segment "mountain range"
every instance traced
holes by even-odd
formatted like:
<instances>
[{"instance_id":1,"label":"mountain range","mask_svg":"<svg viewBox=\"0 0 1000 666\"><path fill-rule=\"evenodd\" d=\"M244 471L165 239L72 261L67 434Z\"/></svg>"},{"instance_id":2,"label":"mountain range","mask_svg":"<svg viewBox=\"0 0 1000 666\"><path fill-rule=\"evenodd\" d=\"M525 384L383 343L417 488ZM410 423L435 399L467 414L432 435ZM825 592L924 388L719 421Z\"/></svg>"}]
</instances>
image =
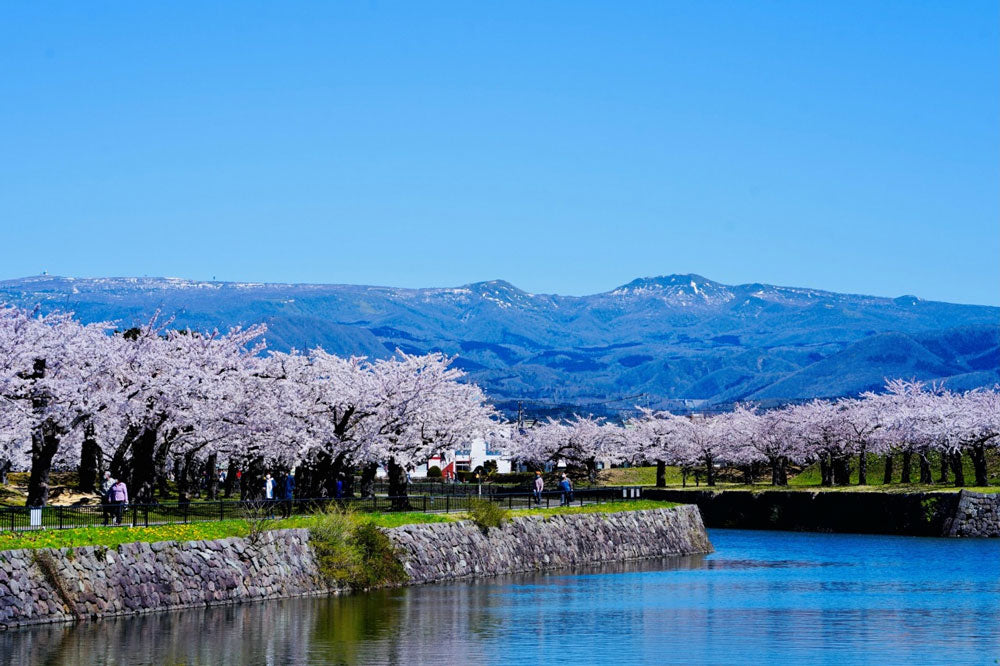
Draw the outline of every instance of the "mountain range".
<instances>
[{"instance_id":1,"label":"mountain range","mask_svg":"<svg viewBox=\"0 0 1000 666\"><path fill-rule=\"evenodd\" d=\"M955 390L1000 383L1000 308L926 301L911 295L888 298L759 284L726 285L692 274L637 279L611 291L587 296L533 295L499 279L457 287L415 289L346 285L244 283L161 278L68 278L47 275L0 281L0 302L72 311L84 322L110 320L124 328L147 321L157 311L175 317L173 326L203 329L266 323L269 348L283 350L321 346L333 353L380 358L399 350L409 353L441 351L455 357L454 363L482 385L501 409L539 414L569 410L610 413L639 404L670 408L718 405L744 399L766 403L849 395L881 387L886 378L900 377L942 381Z\"/></svg>"}]
</instances>

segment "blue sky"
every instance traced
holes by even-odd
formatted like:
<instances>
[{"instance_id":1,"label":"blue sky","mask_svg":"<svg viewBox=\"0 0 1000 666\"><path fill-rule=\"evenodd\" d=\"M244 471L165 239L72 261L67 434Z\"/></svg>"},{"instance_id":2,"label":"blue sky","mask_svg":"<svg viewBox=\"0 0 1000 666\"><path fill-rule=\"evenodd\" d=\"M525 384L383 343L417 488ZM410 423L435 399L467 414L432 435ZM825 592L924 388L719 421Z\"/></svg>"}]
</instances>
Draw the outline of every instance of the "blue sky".
<instances>
[{"instance_id":1,"label":"blue sky","mask_svg":"<svg viewBox=\"0 0 1000 666\"><path fill-rule=\"evenodd\" d=\"M892 296L911 292L928 299L1000 304L1000 155L997 3L992 2L865 2L630 2L4 3L0 25L0 223L4 279L47 272L75 276L166 275L208 279L444 286L502 277L529 291L581 294L608 290L637 276L693 272L728 284L754 281Z\"/></svg>"}]
</instances>

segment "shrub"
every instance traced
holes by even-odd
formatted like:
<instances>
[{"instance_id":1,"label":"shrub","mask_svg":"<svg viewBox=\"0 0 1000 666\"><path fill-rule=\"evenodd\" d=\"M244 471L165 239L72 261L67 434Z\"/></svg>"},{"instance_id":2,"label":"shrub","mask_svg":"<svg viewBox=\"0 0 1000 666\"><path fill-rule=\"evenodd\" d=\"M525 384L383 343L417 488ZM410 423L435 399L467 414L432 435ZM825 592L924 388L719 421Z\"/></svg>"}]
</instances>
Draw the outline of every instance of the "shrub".
<instances>
[{"instance_id":1,"label":"shrub","mask_svg":"<svg viewBox=\"0 0 1000 666\"><path fill-rule=\"evenodd\" d=\"M469 508L468 513L470 517L481 529L485 530L491 528L499 527L509 519L509 512L496 503L476 498L471 498L469 502Z\"/></svg>"},{"instance_id":2,"label":"shrub","mask_svg":"<svg viewBox=\"0 0 1000 666\"><path fill-rule=\"evenodd\" d=\"M402 565L399 552L387 535L370 520L361 521L349 511L333 508L320 514L310 533L310 541L317 558L317 564L321 574L332 583L345 584L353 589L360 590L404 583L408 577Z\"/></svg>"},{"instance_id":3,"label":"shrub","mask_svg":"<svg viewBox=\"0 0 1000 666\"><path fill-rule=\"evenodd\" d=\"M400 559L400 553L384 531L369 520L356 526L351 539L351 544L360 557L361 567L350 584L357 589L366 589L388 585L396 585L405 582L408 577Z\"/></svg>"},{"instance_id":4,"label":"shrub","mask_svg":"<svg viewBox=\"0 0 1000 666\"><path fill-rule=\"evenodd\" d=\"M264 532L270 530L275 520L274 512L276 507L276 502L265 500L251 500L241 503L241 514L248 527L248 540L251 545L257 546Z\"/></svg>"},{"instance_id":5,"label":"shrub","mask_svg":"<svg viewBox=\"0 0 1000 666\"><path fill-rule=\"evenodd\" d=\"M427 475L427 479L438 479L442 478L442 471L440 467L435 465L428 468Z\"/></svg>"},{"instance_id":6,"label":"shrub","mask_svg":"<svg viewBox=\"0 0 1000 666\"><path fill-rule=\"evenodd\" d=\"M317 564L321 574L327 579L334 582L349 582L354 579L361 564L360 557L350 543L356 524L353 514L335 507L320 513L310 531L310 540L317 558Z\"/></svg>"}]
</instances>

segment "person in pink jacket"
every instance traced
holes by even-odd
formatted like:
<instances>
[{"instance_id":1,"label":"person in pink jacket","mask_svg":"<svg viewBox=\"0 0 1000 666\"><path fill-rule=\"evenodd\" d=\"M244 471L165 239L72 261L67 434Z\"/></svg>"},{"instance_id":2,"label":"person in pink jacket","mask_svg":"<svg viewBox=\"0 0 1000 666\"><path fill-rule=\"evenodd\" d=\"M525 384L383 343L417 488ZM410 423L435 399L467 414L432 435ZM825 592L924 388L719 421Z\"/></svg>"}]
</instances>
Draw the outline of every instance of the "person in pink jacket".
<instances>
[{"instance_id":1,"label":"person in pink jacket","mask_svg":"<svg viewBox=\"0 0 1000 666\"><path fill-rule=\"evenodd\" d=\"M115 518L115 524L121 524L123 515L128 501L128 493L126 484L122 480L118 480L111 488L110 493L113 513Z\"/></svg>"},{"instance_id":2,"label":"person in pink jacket","mask_svg":"<svg viewBox=\"0 0 1000 666\"><path fill-rule=\"evenodd\" d=\"M544 480L541 471L536 471L536 476L534 480L534 497L536 504L540 505L544 488Z\"/></svg>"}]
</instances>

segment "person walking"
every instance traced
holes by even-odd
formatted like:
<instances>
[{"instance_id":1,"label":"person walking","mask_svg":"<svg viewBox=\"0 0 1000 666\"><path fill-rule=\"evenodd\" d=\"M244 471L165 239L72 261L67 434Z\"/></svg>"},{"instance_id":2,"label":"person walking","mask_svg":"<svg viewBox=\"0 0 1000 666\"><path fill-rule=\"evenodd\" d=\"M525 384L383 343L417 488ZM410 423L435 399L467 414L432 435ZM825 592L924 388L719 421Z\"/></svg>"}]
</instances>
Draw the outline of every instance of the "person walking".
<instances>
[{"instance_id":1,"label":"person walking","mask_svg":"<svg viewBox=\"0 0 1000 666\"><path fill-rule=\"evenodd\" d=\"M112 501L112 508L116 526L121 524L125 509L128 502L128 494L127 487L124 481L118 480L111 486L110 494Z\"/></svg>"},{"instance_id":2,"label":"person walking","mask_svg":"<svg viewBox=\"0 0 1000 666\"><path fill-rule=\"evenodd\" d=\"M560 483L560 488L562 492L561 499L561 505L568 506L572 501L572 484L566 473L563 473Z\"/></svg>"},{"instance_id":3,"label":"person walking","mask_svg":"<svg viewBox=\"0 0 1000 666\"><path fill-rule=\"evenodd\" d=\"M265 476L264 493L264 499L266 504L268 505L270 517L274 518L274 511L273 506L275 490L275 480L268 472Z\"/></svg>"},{"instance_id":4,"label":"person walking","mask_svg":"<svg viewBox=\"0 0 1000 666\"><path fill-rule=\"evenodd\" d=\"M534 480L534 496L536 504L540 505L544 488L544 481L541 471L536 471L536 476Z\"/></svg>"},{"instance_id":5,"label":"person walking","mask_svg":"<svg viewBox=\"0 0 1000 666\"><path fill-rule=\"evenodd\" d=\"M108 526L112 513L112 504L111 489L116 482L109 471L106 471L101 486L101 496L102 518L103 525Z\"/></svg>"},{"instance_id":6,"label":"person walking","mask_svg":"<svg viewBox=\"0 0 1000 666\"><path fill-rule=\"evenodd\" d=\"M292 510L295 486L295 478L293 473L290 469L286 476L284 484L284 494L283 517L288 518L290 517Z\"/></svg>"}]
</instances>

